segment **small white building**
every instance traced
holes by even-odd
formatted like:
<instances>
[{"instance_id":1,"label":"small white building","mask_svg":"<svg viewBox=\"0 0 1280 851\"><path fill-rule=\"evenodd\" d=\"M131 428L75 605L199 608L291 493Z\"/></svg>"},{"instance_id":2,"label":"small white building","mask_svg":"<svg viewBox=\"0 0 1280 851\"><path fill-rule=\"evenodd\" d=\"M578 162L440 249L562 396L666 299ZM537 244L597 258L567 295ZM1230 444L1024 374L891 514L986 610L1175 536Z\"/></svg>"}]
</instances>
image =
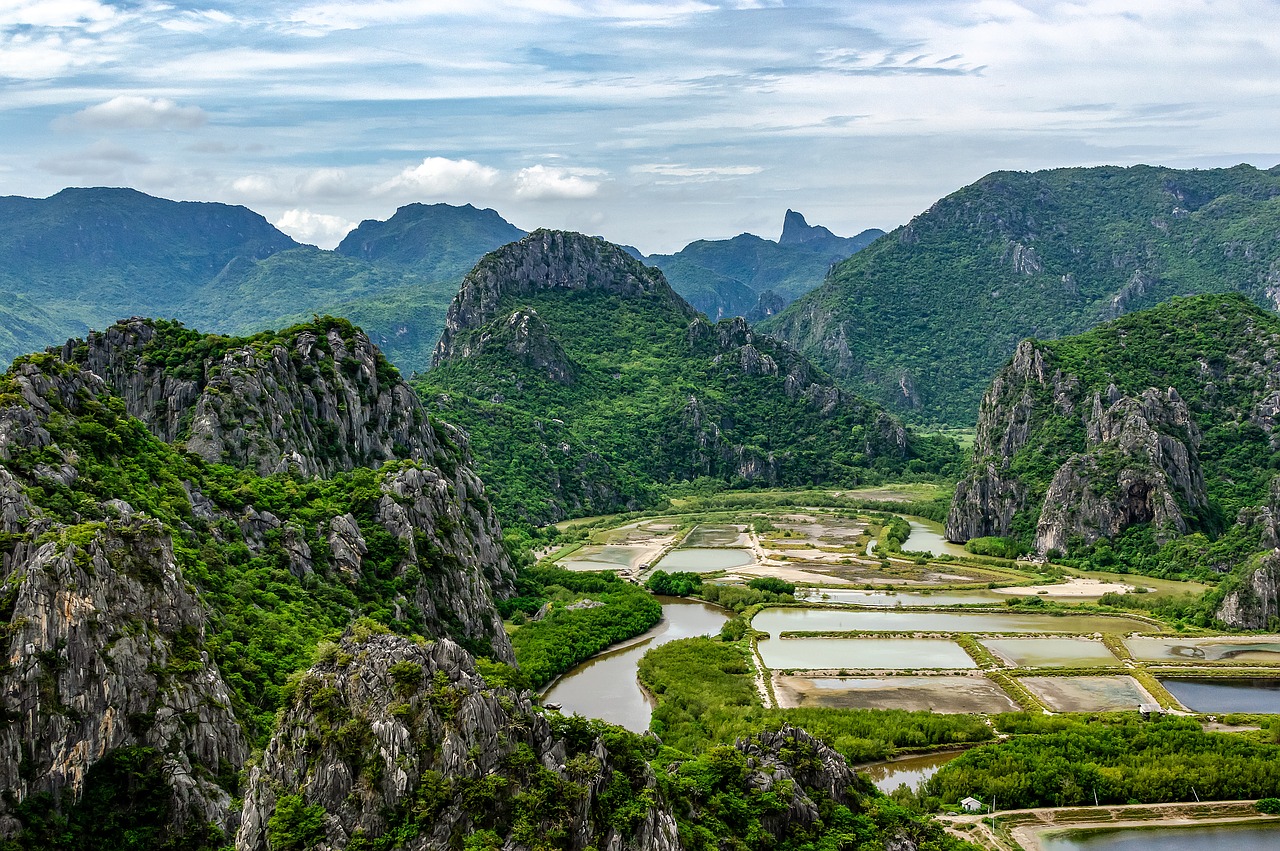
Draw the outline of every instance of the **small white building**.
<instances>
[{"instance_id":1,"label":"small white building","mask_svg":"<svg viewBox=\"0 0 1280 851\"><path fill-rule=\"evenodd\" d=\"M972 813L983 811L984 807L981 801L973 797L966 797L960 801L961 806L965 812Z\"/></svg>"}]
</instances>

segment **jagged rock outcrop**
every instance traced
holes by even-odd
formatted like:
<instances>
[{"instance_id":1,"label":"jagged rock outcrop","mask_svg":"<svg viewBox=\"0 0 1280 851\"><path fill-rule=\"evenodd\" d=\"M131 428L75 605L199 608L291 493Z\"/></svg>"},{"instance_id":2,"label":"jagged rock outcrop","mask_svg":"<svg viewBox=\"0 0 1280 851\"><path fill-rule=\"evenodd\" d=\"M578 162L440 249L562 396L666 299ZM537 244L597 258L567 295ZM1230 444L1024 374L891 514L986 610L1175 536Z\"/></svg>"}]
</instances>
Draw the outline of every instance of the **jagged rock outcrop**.
<instances>
[{"instance_id":1,"label":"jagged rock outcrop","mask_svg":"<svg viewBox=\"0 0 1280 851\"><path fill-rule=\"evenodd\" d=\"M491 325L480 333L470 354L479 354L487 347L496 345L501 346L524 365L545 375L549 380L566 385L575 384L576 367L535 310L526 307L517 310L509 315L503 323Z\"/></svg>"},{"instance_id":2,"label":"jagged rock outcrop","mask_svg":"<svg viewBox=\"0 0 1280 851\"><path fill-rule=\"evenodd\" d=\"M272 818L284 797L323 816L322 828L309 838L317 849L339 849L361 836L371 840L395 829L405 850L445 849L478 830L493 830L505 848L529 848L539 839L577 851L593 848L615 851L678 851L681 847L678 819L697 820L697 805L668 799L647 760L656 754L657 742L593 728L583 721L544 717L532 707L527 695L486 685L463 650L448 640L418 644L397 636L350 634L300 681L278 730L250 775L236 847L240 851L265 851ZM779 839L817 824L822 800L859 809L860 781L839 754L807 733L788 725L735 743L742 770L741 792L773 793L777 804L761 817L761 828ZM902 835L903 849L916 846Z\"/></svg>"},{"instance_id":3,"label":"jagged rock outcrop","mask_svg":"<svg viewBox=\"0 0 1280 851\"><path fill-rule=\"evenodd\" d=\"M69 340L59 352L61 358L98 376L124 401L128 410L165 442L183 442L187 450L211 461L253 468L263 475L291 469L306 475L326 475L399 458L434 460L438 441L411 388L400 379L363 332L338 319L261 340L206 337L135 317L79 340Z\"/></svg>"},{"instance_id":4,"label":"jagged rock outcrop","mask_svg":"<svg viewBox=\"0 0 1280 851\"><path fill-rule=\"evenodd\" d=\"M682 305L690 321L697 313L672 291L660 271L646 266L619 248L601 239L570 232L538 230L526 237L490 253L465 277L461 288L448 310L443 331L433 357L433 365L475 354L478 343L473 332L492 322L503 299L550 290L599 290L627 297L651 296Z\"/></svg>"},{"instance_id":5,"label":"jagged rock outcrop","mask_svg":"<svg viewBox=\"0 0 1280 851\"><path fill-rule=\"evenodd\" d=\"M22 358L0 380L0 650L0 783L10 793L0 804L0 838L12 838L30 827L13 807L43 793L50 809L73 811L98 767L120 756L129 772L143 751L170 803L150 815L170 837L234 833L238 819L230 797L249 752L247 734L262 735L289 670L268 656L310 651L278 642L316 640L315 614L332 628L368 611L428 635L449 636L469 648L510 664L515 658L493 601L514 592L514 574L493 509L470 465L462 433L428 419L411 393L370 346L369 357L350 355L366 345L355 332L332 339L319 329L246 341L200 335L136 319L62 350ZM256 440L242 429L190 430L221 441L216 468L157 439L178 437L171 404L278 426ZM295 344L314 353L325 346L341 378L318 376L300 386ZM344 453L321 453L314 435L341 431L344 423L366 436ZM290 475L261 480L264 460L281 456L302 459ZM354 464L352 471L329 479L300 476L310 463L314 474ZM242 384L218 382L233 361L243 370ZM390 464L377 457L390 441L402 440ZM299 406L287 427L276 414L289 404ZM300 629L292 637L269 634L274 624ZM146 423L129 415L130 406L151 417ZM377 469L359 468L365 456Z\"/></svg>"},{"instance_id":6,"label":"jagged rock outcrop","mask_svg":"<svg viewBox=\"0 0 1280 851\"><path fill-rule=\"evenodd\" d=\"M1255 630L1274 629L1280 620L1280 550L1273 550L1259 559L1255 568L1246 572L1242 580L1225 594L1214 615L1217 620L1232 628Z\"/></svg>"},{"instance_id":7,"label":"jagged rock outcrop","mask_svg":"<svg viewBox=\"0 0 1280 851\"><path fill-rule=\"evenodd\" d=\"M1052 365L1052 354L1031 341L1024 341L983 399L972 468L956 489L945 530L950 541L964 541L977 536L1009 536L1019 512L1029 509L1036 515L1033 547L1037 552L1066 551L1070 543L1091 544L1102 538L1112 538L1130 526L1150 522L1160 538L1183 533L1208 504L1199 457L1200 431L1177 390L1149 388L1134 396L1126 396L1113 384L1087 394L1078 378ZM1018 467L1039 453L1057 468L1045 488L1028 481ZM1063 422L1064 440L1057 446L1034 445L1031 437L1053 417Z\"/></svg>"},{"instance_id":8,"label":"jagged rock outcrop","mask_svg":"<svg viewBox=\"0 0 1280 851\"><path fill-rule=\"evenodd\" d=\"M54 802L70 803L78 797L93 764L120 748L143 745L163 754L165 776L171 793L175 826L212 824L226 833L236 826L229 793L217 780L233 776L248 756L248 745L232 709L230 691L203 645L207 613L177 566L169 536L158 522L139 518L68 527L48 520L28 504L16 508L43 532L5 554L0 579L0 598L7 602L2 640L4 665L0 678L0 712L7 721L0 729L0 784L7 792L0 806L0 835L12 835L18 827L4 812L37 793L49 794ZM13 497L12 478L6 478L4 492ZM18 531L11 515L5 531Z\"/></svg>"},{"instance_id":9,"label":"jagged rock outcrop","mask_svg":"<svg viewBox=\"0 0 1280 851\"><path fill-rule=\"evenodd\" d=\"M250 776L236 848L240 851L267 851L267 827L281 797L300 794L306 805L324 808L324 828L315 849L342 849L358 835L373 838L408 822L417 834L400 846L409 849L444 849L478 829L512 830L517 805L537 811L518 824L526 832L509 838L512 847L530 847L538 836L551 831L570 848L673 850L680 848L674 817L661 807L652 806L626 831L597 816L605 805L601 796L619 781L635 795L647 789L656 798L656 783L643 762L618 764L602 741L571 743L555 733L546 718L534 711L527 695L486 686L465 650L446 640L419 645L397 636L374 635L362 641L351 635L301 680L276 734ZM537 800L521 794L539 788Z\"/></svg>"}]
</instances>

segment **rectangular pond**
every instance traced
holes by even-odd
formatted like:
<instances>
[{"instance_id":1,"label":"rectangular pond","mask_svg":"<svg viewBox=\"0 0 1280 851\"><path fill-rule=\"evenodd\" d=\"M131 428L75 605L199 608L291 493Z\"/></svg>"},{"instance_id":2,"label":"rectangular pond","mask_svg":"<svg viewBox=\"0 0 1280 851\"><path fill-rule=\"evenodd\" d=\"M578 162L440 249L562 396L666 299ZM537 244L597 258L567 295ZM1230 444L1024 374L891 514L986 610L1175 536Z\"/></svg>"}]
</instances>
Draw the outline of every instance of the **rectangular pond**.
<instances>
[{"instance_id":1,"label":"rectangular pond","mask_svg":"<svg viewBox=\"0 0 1280 851\"><path fill-rule=\"evenodd\" d=\"M987 639L979 642L1008 664L1020 667L1086 667L1117 666L1121 663L1101 641L1083 638L1027 638L1023 639Z\"/></svg>"},{"instance_id":2,"label":"rectangular pond","mask_svg":"<svg viewBox=\"0 0 1280 851\"><path fill-rule=\"evenodd\" d=\"M1125 644L1136 659L1155 662L1168 661L1207 663L1221 662L1238 663L1269 663L1280 664L1280 640L1239 641L1209 638L1192 639L1180 638L1140 638L1125 640Z\"/></svg>"},{"instance_id":3,"label":"rectangular pond","mask_svg":"<svg viewBox=\"0 0 1280 851\"><path fill-rule=\"evenodd\" d=\"M582 547L568 556L557 561L556 566L575 571L588 571L601 570L618 571L638 567L648 551L642 548L616 545Z\"/></svg>"},{"instance_id":4,"label":"rectangular pond","mask_svg":"<svg viewBox=\"0 0 1280 851\"><path fill-rule=\"evenodd\" d=\"M1280 678L1224 678L1220 679L1178 678L1161 678L1160 682L1186 709L1200 713L1280 713Z\"/></svg>"},{"instance_id":5,"label":"rectangular pond","mask_svg":"<svg viewBox=\"0 0 1280 851\"><path fill-rule=\"evenodd\" d=\"M897 709L911 711L929 711L943 714L1014 712L1019 708L996 684L981 676L920 676L807 678L794 676L774 675L774 688L779 704L782 708L809 707L856 709Z\"/></svg>"},{"instance_id":6,"label":"rectangular pond","mask_svg":"<svg viewBox=\"0 0 1280 851\"><path fill-rule=\"evenodd\" d=\"M653 567L670 573L683 571L688 572L711 572L754 564L754 555L751 550L732 548L701 548L681 548L672 551Z\"/></svg>"},{"instance_id":7,"label":"rectangular pond","mask_svg":"<svg viewBox=\"0 0 1280 851\"><path fill-rule=\"evenodd\" d=\"M950 640L938 639L820 638L774 638L758 641L758 649L765 666L772 669L865 669L882 670L975 668L976 664L960 646Z\"/></svg>"},{"instance_id":8,"label":"rectangular pond","mask_svg":"<svg viewBox=\"0 0 1280 851\"><path fill-rule=\"evenodd\" d=\"M1166 827L1155 825L1148 827L1083 829L1043 835L1039 840L1041 851L1244 851L1280 848L1280 824L1274 822Z\"/></svg>"},{"instance_id":9,"label":"rectangular pond","mask_svg":"<svg viewBox=\"0 0 1280 851\"><path fill-rule=\"evenodd\" d=\"M746 527L742 526L726 524L699 524L690 532L681 545L686 548L693 547L732 547L742 545L746 543L744 532Z\"/></svg>"},{"instance_id":10,"label":"rectangular pond","mask_svg":"<svg viewBox=\"0 0 1280 851\"><path fill-rule=\"evenodd\" d=\"M1156 702L1134 678L1129 676L1101 676L1097 677L1020 677L1019 682L1055 711L1065 712L1136 711L1140 704Z\"/></svg>"},{"instance_id":11,"label":"rectangular pond","mask_svg":"<svg viewBox=\"0 0 1280 851\"><path fill-rule=\"evenodd\" d=\"M834 609L770 608L757 614L751 625L776 637L787 631L858 631L1020 633L1120 633L1157 631L1156 627L1136 619L1095 615L1066 615L1062 616L995 612L988 613L846 610Z\"/></svg>"}]
</instances>

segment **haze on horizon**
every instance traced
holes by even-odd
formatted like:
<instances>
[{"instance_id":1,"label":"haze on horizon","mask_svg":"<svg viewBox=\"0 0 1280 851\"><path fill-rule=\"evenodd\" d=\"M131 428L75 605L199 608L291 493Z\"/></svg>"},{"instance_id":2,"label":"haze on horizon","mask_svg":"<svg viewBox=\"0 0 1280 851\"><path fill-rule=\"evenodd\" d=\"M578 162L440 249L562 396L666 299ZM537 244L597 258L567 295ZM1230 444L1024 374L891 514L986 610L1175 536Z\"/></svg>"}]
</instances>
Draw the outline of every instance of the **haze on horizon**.
<instances>
[{"instance_id":1,"label":"haze on horizon","mask_svg":"<svg viewBox=\"0 0 1280 851\"><path fill-rule=\"evenodd\" d=\"M0 194L44 197L67 186L126 185L163 197L244 204L262 213L295 238L329 247L362 218L386 218L401 204L443 202L492 207L524 229L548 225L595 233L651 253L748 231L775 239L788 206L843 235L903 223L941 196L994 170L1143 162L1185 168L1280 163L1280 5L1266 0L1077 0L934 0L833 3L708 0L388 0L366 3L217 0L0 0L0 118L6 143L0 153Z\"/></svg>"}]
</instances>

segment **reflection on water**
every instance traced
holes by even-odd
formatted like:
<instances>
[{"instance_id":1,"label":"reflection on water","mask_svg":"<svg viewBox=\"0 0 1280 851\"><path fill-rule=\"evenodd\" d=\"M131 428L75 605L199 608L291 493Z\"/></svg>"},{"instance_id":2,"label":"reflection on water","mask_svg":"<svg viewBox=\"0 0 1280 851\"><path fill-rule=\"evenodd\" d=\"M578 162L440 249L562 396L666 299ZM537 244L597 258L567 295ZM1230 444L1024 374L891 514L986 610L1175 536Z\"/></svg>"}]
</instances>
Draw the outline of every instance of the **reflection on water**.
<instances>
[{"instance_id":1,"label":"reflection on water","mask_svg":"<svg viewBox=\"0 0 1280 851\"><path fill-rule=\"evenodd\" d=\"M1251 662L1280 662L1280 642L1269 641L1246 643L1207 639L1148 639L1128 639L1125 643L1134 657L1146 661L1174 660L1200 662L1211 662L1226 661L1238 663Z\"/></svg>"},{"instance_id":2,"label":"reflection on water","mask_svg":"<svg viewBox=\"0 0 1280 851\"><path fill-rule=\"evenodd\" d=\"M970 656L953 641L942 639L772 638L758 642L758 648L764 664L771 669L818 669L829 668L893 670L908 669L956 669L977 667Z\"/></svg>"},{"instance_id":3,"label":"reflection on water","mask_svg":"<svg viewBox=\"0 0 1280 851\"><path fill-rule=\"evenodd\" d=\"M560 678L544 696L544 703L559 703L564 714L578 714L605 720L638 733L648 729L652 708L636 680L636 670L640 658L650 649L673 640L718 632L727 617L725 610L700 602L663 597L663 620L637 644L598 655L576 667Z\"/></svg>"},{"instance_id":4,"label":"reflection on water","mask_svg":"<svg viewBox=\"0 0 1280 851\"><path fill-rule=\"evenodd\" d=\"M866 775L878 789L887 793L904 784L914 790L931 777L945 764L960 755L962 750L943 753L911 756L889 762L878 763L859 767L858 771Z\"/></svg>"},{"instance_id":5,"label":"reflection on water","mask_svg":"<svg viewBox=\"0 0 1280 851\"><path fill-rule=\"evenodd\" d=\"M1080 830L1042 837L1039 842L1043 851L1246 851L1250 849L1269 849L1280 848L1280 825L1273 823L1257 824L1209 825L1199 826Z\"/></svg>"},{"instance_id":6,"label":"reflection on water","mask_svg":"<svg viewBox=\"0 0 1280 851\"><path fill-rule=\"evenodd\" d=\"M902 546L905 551L916 552L927 552L936 556L946 554L958 556L971 556L962 545L950 543L944 537L944 528L942 524L921 518L906 518L911 528L910 536Z\"/></svg>"},{"instance_id":7,"label":"reflection on water","mask_svg":"<svg viewBox=\"0 0 1280 851\"><path fill-rule=\"evenodd\" d=\"M752 551L745 549L715 548L689 548L673 550L654 567L669 572L683 571L696 572L710 572L748 565L754 562Z\"/></svg>"},{"instance_id":8,"label":"reflection on water","mask_svg":"<svg viewBox=\"0 0 1280 851\"><path fill-rule=\"evenodd\" d=\"M753 627L777 637L784 631L877 631L912 632L922 631L961 632L1028 633L1033 632L1088 633L1102 632L1117 633L1154 631L1154 627L1136 619L1083 615L1056 616L1035 614L849 610L835 609L792 609L774 608L763 611L753 619Z\"/></svg>"},{"instance_id":9,"label":"reflection on water","mask_svg":"<svg viewBox=\"0 0 1280 851\"><path fill-rule=\"evenodd\" d=\"M1193 712L1210 713L1280 713L1280 679L1253 678L1209 679L1160 679L1161 684L1184 706Z\"/></svg>"}]
</instances>

